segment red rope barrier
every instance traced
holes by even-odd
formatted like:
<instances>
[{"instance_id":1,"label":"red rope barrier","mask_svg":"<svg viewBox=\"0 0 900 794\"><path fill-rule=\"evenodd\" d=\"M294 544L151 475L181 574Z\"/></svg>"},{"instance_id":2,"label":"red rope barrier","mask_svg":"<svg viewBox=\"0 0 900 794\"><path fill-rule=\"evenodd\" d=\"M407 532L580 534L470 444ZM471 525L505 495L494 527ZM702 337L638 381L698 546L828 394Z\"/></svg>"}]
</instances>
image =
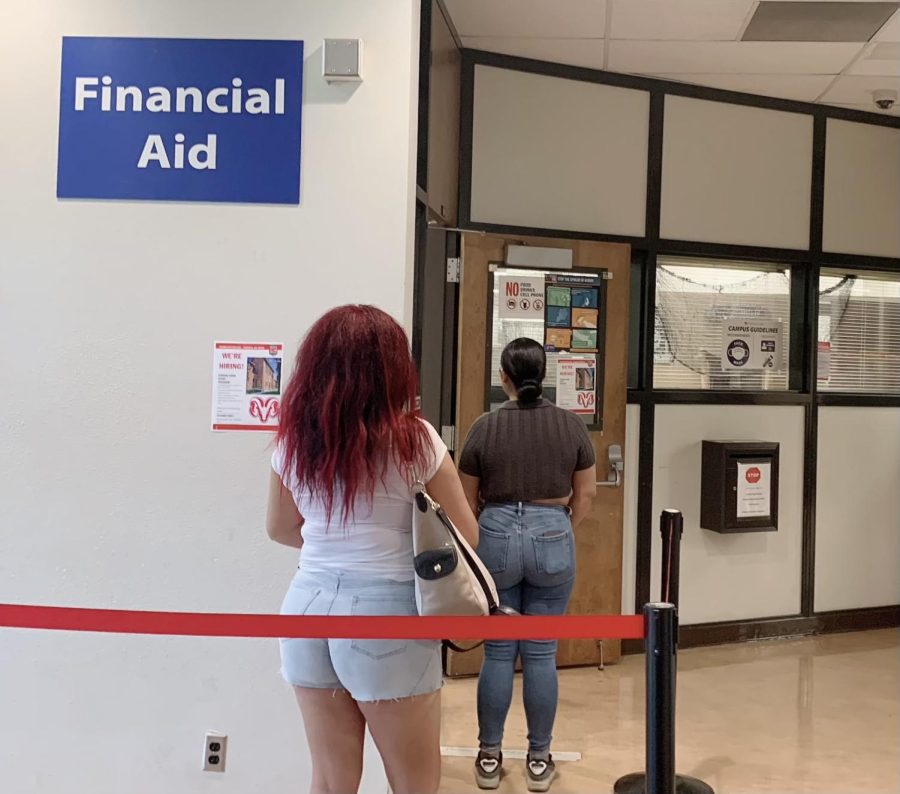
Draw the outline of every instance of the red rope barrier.
<instances>
[{"instance_id":1,"label":"red rope barrier","mask_svg":"<svg viewBox=\"0 0 900 794\"><path fill-rule=\"evenodd\" d=\"M112 633L220 637L364 639L401 639L426 640L450 638L485 639L639 639L644 637L644 617L636 615L601 615L550 617L414 617L401 616L367 617L319 616L286 616L263 614L229 614L116 610L45 606L0 604L0 627L10 628Z\"/></svg>"}]
</instances>

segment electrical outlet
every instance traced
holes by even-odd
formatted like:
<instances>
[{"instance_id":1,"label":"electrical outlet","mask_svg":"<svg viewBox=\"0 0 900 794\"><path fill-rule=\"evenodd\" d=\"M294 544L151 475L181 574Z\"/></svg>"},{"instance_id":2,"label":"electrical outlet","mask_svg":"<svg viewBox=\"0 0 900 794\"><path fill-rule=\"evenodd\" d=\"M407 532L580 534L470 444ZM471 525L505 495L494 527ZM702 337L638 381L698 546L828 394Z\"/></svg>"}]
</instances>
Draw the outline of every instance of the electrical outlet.
<instances>
[{"instance_id":1,"label":"electrical outlet","mask_svg":"<svg viewBox=\"0 0 900 794\"><path fill-rule=\"evenodd\" d=\"M227 736L221 733L211 731L206 733L204 745L203 766L203 771L218 772L224 772L226 765Z\"/></svg>"}]
</instances>

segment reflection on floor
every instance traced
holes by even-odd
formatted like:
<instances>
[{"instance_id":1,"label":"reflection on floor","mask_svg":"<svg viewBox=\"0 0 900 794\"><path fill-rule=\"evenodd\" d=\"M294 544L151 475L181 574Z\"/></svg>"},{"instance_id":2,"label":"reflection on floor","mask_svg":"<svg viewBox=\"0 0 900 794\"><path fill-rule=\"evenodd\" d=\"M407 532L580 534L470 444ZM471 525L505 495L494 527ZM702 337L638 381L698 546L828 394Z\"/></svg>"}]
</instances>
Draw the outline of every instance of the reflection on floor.
<instances>
[{"instance_id":1,"label":"reflection on floor","mask_svg":"<svg viewBox=\"0 0 900 794\"><path fill-rule=\"evenodd\" d=\"M677 746L678 771L705 779L720 794L752 792L815 792L819 794L897 794L900 784L900 631L889 630L684 650L679 653L679 669ZM558 794L610 792L617 776L643 768L643 657L631 656L604 671L592 669L563 671L555 749L583 753L583 761L560 765L560 776L552 791ZM444 693L443 745L462 747L475 745L475 684L473 680L449 681ZM442 793L474 791L471 758L445 758ZM526 747L519 679L505 743L512 750ZM526 791L521 761L508 764L500 792Z\"/></svg>"}]
</instances>

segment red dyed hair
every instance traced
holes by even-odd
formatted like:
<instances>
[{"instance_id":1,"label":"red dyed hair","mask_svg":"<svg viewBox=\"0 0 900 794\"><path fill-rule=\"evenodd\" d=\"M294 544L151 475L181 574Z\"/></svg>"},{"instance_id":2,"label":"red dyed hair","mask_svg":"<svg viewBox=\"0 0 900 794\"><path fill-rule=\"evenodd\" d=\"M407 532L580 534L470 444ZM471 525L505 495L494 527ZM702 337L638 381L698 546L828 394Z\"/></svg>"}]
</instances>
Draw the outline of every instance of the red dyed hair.
<instances>
[{"instance_id":1,"label":"red dyed hair","mask_svg":"<svg viewBox=\"0 0 900 794\"><path fill-rule=\"evenodd\" d=\"M310 328L297 354L294 371L284 392L276 441L283 449L286 475L292 470L301 486L315 499L322 502L328 514L333 515L338 501L344 522L351 514L358 498L363 497L371 503L377 481L382 478L391 459L402 472L423 472L427 465L430 439L416 407L418 376L404 329L391 317L374 306L350 305L331 309Z\"/></svg>"}]
</instances>

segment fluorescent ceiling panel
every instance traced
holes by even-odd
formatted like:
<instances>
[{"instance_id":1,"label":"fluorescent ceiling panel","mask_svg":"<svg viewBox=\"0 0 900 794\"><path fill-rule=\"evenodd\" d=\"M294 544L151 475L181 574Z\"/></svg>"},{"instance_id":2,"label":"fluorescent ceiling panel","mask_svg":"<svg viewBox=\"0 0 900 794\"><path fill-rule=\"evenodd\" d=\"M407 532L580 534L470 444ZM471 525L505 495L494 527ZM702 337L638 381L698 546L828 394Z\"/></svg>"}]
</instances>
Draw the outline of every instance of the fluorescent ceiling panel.
<instances>
[{"instance_id":1,"label":"fluorescent ceiling panel","mask_svg":"<svg viewBox=\"0 0 900 794\"><path fill-rule=\"evenodd\" d=\"M775 2L764 0L757 8L743 36L744 41L770 42L777 41L806 42L864 42L869 40L900 7L900 3L894 2Z\"/></svg>"}]
</instances>

